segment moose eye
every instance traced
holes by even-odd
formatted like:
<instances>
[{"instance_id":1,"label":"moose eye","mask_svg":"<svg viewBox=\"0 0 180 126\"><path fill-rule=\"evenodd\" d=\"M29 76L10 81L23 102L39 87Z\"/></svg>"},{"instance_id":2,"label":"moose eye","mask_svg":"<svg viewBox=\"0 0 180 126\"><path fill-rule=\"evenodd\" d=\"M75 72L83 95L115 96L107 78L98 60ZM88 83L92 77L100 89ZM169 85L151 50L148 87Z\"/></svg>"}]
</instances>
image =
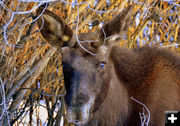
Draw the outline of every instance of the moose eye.
<instances>
[{"instance_id":1,"label":"moose eye","mask_svg":"<svg viewBox=\"0 0 180 126\"><path fill-rule=\"evenodd\" d=\"M104 62L100 62L100 68L104 68L106 63Z\"/></svg>"}]
</instances>

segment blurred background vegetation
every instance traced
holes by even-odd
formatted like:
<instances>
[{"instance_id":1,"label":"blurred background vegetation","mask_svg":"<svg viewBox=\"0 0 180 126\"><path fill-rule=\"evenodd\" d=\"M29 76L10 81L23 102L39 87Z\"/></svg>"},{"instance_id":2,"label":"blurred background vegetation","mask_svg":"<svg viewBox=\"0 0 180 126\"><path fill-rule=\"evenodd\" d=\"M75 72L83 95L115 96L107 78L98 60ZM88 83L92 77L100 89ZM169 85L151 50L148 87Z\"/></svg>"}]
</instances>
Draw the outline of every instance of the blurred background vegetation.
<instances>
[{"instance_id":1,"label":"blurred background vegetation","mask_svg":"<svg viewBox=\"0 0 180 126\"><path fill-rule=\"evenodd\" d=\"M109 20L121 11L125 7L131 4L134 6L131 24L127 33L126 39L122 40L118 45L128 48L132 48L145 45L156 46L163 48L169 48L175 50L179 53L180 49L179 47L180 41L180 4L179 0L101 0L34 0L0 0L0 125L9 125L20 126L35 125L39 126L46 125L52 125L59 126L60 124L66 126L71 125L63 117L64 113L63 102L63 97L65 93L61 60L61 55L51 48L42 37L36 23L36 9L45 2L49 2L48 10L50 10L55 13L64 20L75 31L78 22L78 25L79 33L98 30L100 24L102 24ZM77 19L79 15L79 22Z\"/></svg>"}]
</instances>

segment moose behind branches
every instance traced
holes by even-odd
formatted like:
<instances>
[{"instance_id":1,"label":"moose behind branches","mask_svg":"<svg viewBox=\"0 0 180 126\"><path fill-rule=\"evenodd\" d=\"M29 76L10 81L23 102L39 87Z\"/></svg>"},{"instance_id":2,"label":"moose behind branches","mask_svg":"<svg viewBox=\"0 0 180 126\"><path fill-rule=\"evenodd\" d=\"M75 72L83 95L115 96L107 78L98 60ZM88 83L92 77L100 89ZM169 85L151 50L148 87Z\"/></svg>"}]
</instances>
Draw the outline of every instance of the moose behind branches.
<instances>
[{"instance_id":1,"label":"moose behind branches","mask_svg":"<svg viewBox=\"0 0 180 126\"><path fill-rule=\"evenodd\" d=\"M65 99L66 107L66 117L68 121L74 123L75 125L92 126L138 126L142 124L139 114L143 112L143 106L130 98L132 97L146 106L150 112L149 123L150 126L164 126L165 122L165 111L170 110L180 110L180 57L169 51L161 48L151 47L143 47L132 50L116 46L116 44L124 35L128 28L130 21L132 11L132 7L129 6L123 9L118 15L104 25L101 29L96 32L91 32L79 34L77 39L76 33L73 32L63 20L53 13L47 10L42 14L43 20L39 17L38 22L39 27L42 27L41 32L43 36L49 44L56 48L60 48L62 55L63 69L66 91ZM43 8L38 8L37 15L42 12ZM143 114L148 114L146 110ZM82 46L86 49L85 51Z\"/></svg>"}]
</instances>

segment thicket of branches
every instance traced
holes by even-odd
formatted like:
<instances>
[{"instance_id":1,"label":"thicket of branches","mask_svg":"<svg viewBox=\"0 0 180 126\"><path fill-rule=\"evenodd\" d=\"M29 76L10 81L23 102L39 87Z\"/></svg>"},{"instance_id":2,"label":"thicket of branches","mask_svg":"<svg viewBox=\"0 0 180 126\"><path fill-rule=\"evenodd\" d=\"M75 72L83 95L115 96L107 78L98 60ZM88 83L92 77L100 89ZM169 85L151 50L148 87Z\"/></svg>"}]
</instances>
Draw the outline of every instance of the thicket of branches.
<instances>
[{"instance_id":1,"label":"thicket of branches","mask_svg":"<svg viewBox=\"0 0 180 126\"><path fill-rule=\"evenodd\" d=\"M99 24L102 24L110 19L121 11L125 7L129 4L133 4L134 8L132 18L131 25L127 33L126 39L121 41L119 45L129 49L138 46L142 46L146 44L150 46L157 46L175 49L179 52L180 34L180 2L172 0L135 0L131 1L123 0L49 0L0 0L0 125L21 125L55 125L59 126L61 119L64 114L63 101L63 97L65 93L61 61L61 54L58 53L48 45L42 37L36 23L36 12L37 8L46 2L50 3L47 9L52 11L62 18L75 32L81 33L95 30L99 28ZM42 113L47 115L47 119L43 120L42 117ZM63 125L69 125L66 120ZM46 111L41 111L42 106ZM26 117L29 121L25 121Z\"/></svg>"}]
</instances>

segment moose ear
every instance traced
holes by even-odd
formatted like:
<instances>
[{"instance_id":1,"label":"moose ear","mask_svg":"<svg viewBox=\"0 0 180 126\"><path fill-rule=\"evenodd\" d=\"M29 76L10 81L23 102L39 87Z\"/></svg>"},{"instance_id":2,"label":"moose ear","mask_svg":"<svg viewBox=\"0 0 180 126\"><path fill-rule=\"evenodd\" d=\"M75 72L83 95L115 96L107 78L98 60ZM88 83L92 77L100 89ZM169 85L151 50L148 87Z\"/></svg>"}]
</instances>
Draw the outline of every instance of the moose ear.
<instances>
[{"instance_id":1,"label":"moose ear","mask_svg":"<svg viewBox=\"0 0 180 126\"><path fill-rule=\"evenodd\" d=\"M133 7L131 5L129 6L126 8L125 8L117 15L103 26L103 27L100 31L100 35L103 40L105 36L107 39L108 37L116 35L123 37L128 28L130 24L131 14L132 16L132 11Z\"/></svg>"},{"instance_id":2,"label":"moose ear","mask_svg":"<svg viewBox=\"0 0 180 126\"><path fill-rule=\"evenodd\" d=\"M41 29L40 31L47 42L51 45L55 47L61 47L66 45L66 46L68 45L70 40L73 35L73 33L72 31L65 22L58 17L59 16L47 10L44 11L44 14L43 12L44 8L43 7L39 7L37 11L37 15L43 14L42 15L37 21L38 24L40 29Z\"/></svg>"}]
</instances>

